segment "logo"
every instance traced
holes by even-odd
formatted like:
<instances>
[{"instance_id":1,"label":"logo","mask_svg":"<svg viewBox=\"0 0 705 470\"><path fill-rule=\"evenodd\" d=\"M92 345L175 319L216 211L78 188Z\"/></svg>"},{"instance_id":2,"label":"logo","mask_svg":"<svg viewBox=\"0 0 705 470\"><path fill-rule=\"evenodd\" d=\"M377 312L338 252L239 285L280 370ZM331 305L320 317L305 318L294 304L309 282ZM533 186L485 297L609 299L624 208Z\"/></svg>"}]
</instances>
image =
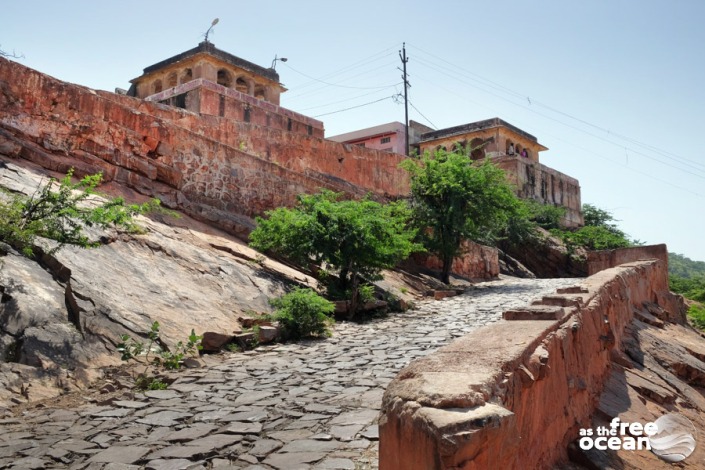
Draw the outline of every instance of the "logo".
<instances>
[{"instance_id":1,"label":"logo","mask_svg":"<svg viewBox=\"0 0 705 470\"><path fill-rule=\"evenodd\" d=\"M600 450L649 450L663 460L669 462L678 462L684 460L694 451L696 444L695 438L696 430L691 421L683 415L672 413L660 417L655 421L644 424L623 422L618 417L613 419L609 426L601 426L594 429L580 429L579 447L584 450L589 450L593 448Z\"/></svg>"}]
</instances>

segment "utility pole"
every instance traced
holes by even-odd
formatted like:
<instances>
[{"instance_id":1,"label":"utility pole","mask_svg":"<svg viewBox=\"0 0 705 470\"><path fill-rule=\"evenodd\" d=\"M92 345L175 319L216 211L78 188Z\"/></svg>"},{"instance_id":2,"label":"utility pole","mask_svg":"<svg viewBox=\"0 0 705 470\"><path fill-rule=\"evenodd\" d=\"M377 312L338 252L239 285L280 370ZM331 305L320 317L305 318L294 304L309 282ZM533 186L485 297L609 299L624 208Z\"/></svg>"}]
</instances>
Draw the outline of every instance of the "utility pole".
<instances>
[{"instance_id":1,"label":"utility pole","mask_svg":"<svg viewBox=\"0 0 705 470\"><path fill-rule=\"evenodd\" d=\"M409 59L406 57L405 43L403 43L402 51L399 52L400 58L402 62L403 68L403 73L402 77L404 82L404 92L405 114L405 155L409 156L409 130L408 107L408 89L410 86L408 80L406 65Z\"/></svg>"}]
</instances>

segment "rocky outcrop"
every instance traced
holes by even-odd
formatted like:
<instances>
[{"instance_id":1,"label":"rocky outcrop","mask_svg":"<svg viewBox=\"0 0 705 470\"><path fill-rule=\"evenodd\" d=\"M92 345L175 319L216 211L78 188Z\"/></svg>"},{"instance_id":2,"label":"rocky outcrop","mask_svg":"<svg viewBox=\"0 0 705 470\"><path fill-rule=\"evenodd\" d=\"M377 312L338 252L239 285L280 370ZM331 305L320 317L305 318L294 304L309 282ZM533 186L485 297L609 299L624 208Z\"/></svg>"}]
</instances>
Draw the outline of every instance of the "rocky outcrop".
<instances>
[{"instance_id":1,"label":"rocky outcrop","mask_svg":"<svg viewBox=\"0 0 705 470\"><path fill-rule=\"evenodd\" d=\"M122 333L137 338L144 337L153 321L160 322L163 345L168 347L186 339L192 328L198 333L209 331L229 335L240 331L239 317L251 310L269 312L268 299L282 294L286 284L314 285L315 281L302 273L261 256L238 240L218 230L185 217L173 218L163 215L156 215L151 218L140 217L138 222L146 233L138 235L113 231L90 232L92 238L103 242L101 247L89 250L66 247L51 257L44 256L39 264L7 248L0 257L0 381L0 400L10 398L13 390L19 392L24 381L28 381L27 367L35 368L34 375L42 376L57 388L50 390L36 386L29 389L30 399L65 388L85 385L97 376L100 367L120 362L114 348ZM0 157L0 186L30 195L46 175L17 166L9 159ZM133 198L134 194L114 184L100 189Z\"/></svg>"},{"instance_id":2,"label":"rocky outcrop","mask_svg":"<svg viewBox=\"0 0 705 470\"><path fill-rule=\"evenodd\" d=\"M639 321L649 327L668 321L673 328L684 328L683 302L668 292L666 265L662 261L652 260L632 263L600 272L572 288L563 289L525 308L504 312L505 321L479 329L426 357L415 361L400 372L385 392L380 428L380 467L387 469L429 469L552 468L555 464L568 461L568 445L578 437L579 428L588 428L597 402L610 378L610 364ZM683 376L699 377L700 366L690 358L679 367ZM702 398L677 393L686 402L696 405Z\"/></svg>"},{"instance_id":3,"label":"rocky outcrop","mask_svg":"<svg viewBox=\"0 0 705 470\"><path fill-rule=\"evenodd\" d=\"M570 250L557 238L553 236L546 230L538 228L539 236L528 240L520 244L512 244L507 241L500 243L500 249L509 256L517 260L526 268L538 278L583 277L588 275L587 260L587 251L581 248Z\"/></svg>"}]
</instances>

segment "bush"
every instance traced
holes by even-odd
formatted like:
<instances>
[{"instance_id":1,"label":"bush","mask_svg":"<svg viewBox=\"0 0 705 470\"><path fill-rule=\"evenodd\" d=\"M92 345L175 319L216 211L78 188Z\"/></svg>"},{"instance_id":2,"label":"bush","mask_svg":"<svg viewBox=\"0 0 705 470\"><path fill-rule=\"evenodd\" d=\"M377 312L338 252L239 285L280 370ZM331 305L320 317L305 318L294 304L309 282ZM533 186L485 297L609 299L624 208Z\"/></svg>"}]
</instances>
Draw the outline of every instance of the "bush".
<instances>
[{"instance_id":1,"label":"bush","mask_svg":"<svg viewBox=\"0 0 705 470\"><path fill-rule=\"evenodd\" d=\"M160 201L155 199L145 204L127 205L122 198L114 198L95 207L89 207L86 203L88 198L96 193L95 188L103 181L100 174L85 177L76 183L72 183L73 169L60 181L51 179L31 196L5 194L0 200L0 240L10 245L28 257L34 256L34 245L38 237L54 240L58 243L48 253L53 253L65 245L74 245L85 248L94 247L99 243L90 240L83 232L84 226L96 226L104 228L110 226L122 227L130 231L135 231L139 228L133 221L133 216L158 209Z\"/></svg>"},{"instance_id":2,"label":"bush","mask_svg":"<svg viewBox=\"0 0 705 470\"><path fill-rule=\"evenodd\" d=\"M693 304L688 311L688 315L693 324L698 328L705 331L705 307L701 304Z\"/></svg>"},{"instance_id":3,"label":"bush","mask_svg":"<svg viewBox=\"0 0 705 470\"><path fill-rule=\"evenodd\" d=\"M274 319L279 322L283 330L283 336L288 339L296 339L313 336L331 336L328 328L334 321L331 316L334 311L333 303L325 299L310 289L295 288L292 292L270 302L275 308Z\"/></svg>"}]
</instances>

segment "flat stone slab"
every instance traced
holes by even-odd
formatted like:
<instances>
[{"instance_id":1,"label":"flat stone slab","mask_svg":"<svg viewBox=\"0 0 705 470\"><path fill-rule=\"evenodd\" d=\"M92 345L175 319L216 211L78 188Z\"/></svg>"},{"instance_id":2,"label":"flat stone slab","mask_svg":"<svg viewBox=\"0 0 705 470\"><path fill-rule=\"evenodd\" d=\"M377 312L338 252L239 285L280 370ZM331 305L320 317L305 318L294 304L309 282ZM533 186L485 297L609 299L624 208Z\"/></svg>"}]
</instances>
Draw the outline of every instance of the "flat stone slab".
<instances>
[{"instance_id":1,"label":"flat stone slab","mask_svg":"<svg viewBox=\"0 0 705 470\"><path fill-rule=\"evenodd\" d=\"M155 399L163 400L168 399L180 398L181 394L176 391L166 389L168 390L149 390L144 392L144 395L150 398Z\"/></svg>"},{"instance_id":2,"label":"flat stone slab","mask_svg":"<svg viewBox=\"0 0 705 470\"><path fill-rule=\"evenodd\" d=\"M292 453L278 453L271 455L266 459L262 463L280 470L287 470L306 469L311 468L307 465L302 465L316 462L323 459L325 457L325 453L321 452L296 452Z\"/></svg>"},{"instance_id":3,"label":"flat stone slab","mask_svg":"<svg viewBox=\"0 0 705 470\"><path fill-rule=\"evenodd\" d=\"M157 459L149 462L146 467L149 470L185 470L195 465L196 464L192 461L184 459Z\"/></svg>"},{"instance_id":4,"label":"flat stone slab","mask_svg":"<svg viewBox=\"0 0 705 470\"><path fill-rule=\"evenodd\" d=\"M139 409L144 408L150 406L150 403L146 402L127 400L117 401L113 402L113 405L116 406L126 408Z\"/></svg>"},{"instance_id":5,"label":"flat stone slab","mask_svg":"<svg viewBox=\"0 0 705 470\"><path fill-rule=\"evenodd\" d=\"M189 446L208 447L211 449L218 449L232 445L237 442L239 442L244 438L240 435L228 434L214 434L185 443Z\"/></svg>"},{"instance_id":6,"label":"flat stone slab","mask_svg":"<svg viewBox=\"0 0 705 470\"><path fill-rule=\"evenodd\" d=\"M335 441L326 441L305 439L303 440L298 440L288 443L280 449L280 452L292 453L301 452L309 453L314 452L330 452L339 448L341 444Z\"/></svg>"},{"instance_id":7,"label":"flat stone slab","mask_svg":"<svg viewBox=\"0 0 705 470\"><path fill-rule=\"evenodd\" d=\"M356 465L352 460L345 458L328 458L314 466L314 469L331 470L356 470Z\"/></svg>"},{"instance_id":8,"label":"flat stone slab","mask_svg":"<svg viewBox=\"0 0 705 470\"><path fill-rule=\"evenodd\" d=\"M263 425L261 423L241 422L234 422L227 428L225 432L229 433L238 434L259 434L262 430Z\"/></svg>"},{"instance_id":9,"label":"flat stone slab","mask_svg":"<svg viewBox=\"0 0 705 470\"><path fill-rule=\"evenodd\" d=\"M92 456L87 462L106 463L117 463L132 464L142 459L151 449L147 447L137 446L114 446Z\"/></svg>"},{"instance_id":10,"label":"flat stone slab","mask_svg":"<svg viewBox=\"0 0 705 470\"><path fill-rule=\"evenodd\" d=\"M174 431L162 438L166 441L175 442L187 441L191 441L205 436L217 428L216 426L204 423L198 423L193 426L176 431Z\"/></svg>"},{"instance_id":11,"label":"flat stone slab","mask_svg":"<svg viewBox=\"0 0 705 470\"><path fill-rule=\"evenodd\" d=\"M137 422L153 426L175 426L179 420L192 416L191 414L182 412L172 411L161 411L146 416L143 418L137 420Z\"/></svg>"}]
</instances>

